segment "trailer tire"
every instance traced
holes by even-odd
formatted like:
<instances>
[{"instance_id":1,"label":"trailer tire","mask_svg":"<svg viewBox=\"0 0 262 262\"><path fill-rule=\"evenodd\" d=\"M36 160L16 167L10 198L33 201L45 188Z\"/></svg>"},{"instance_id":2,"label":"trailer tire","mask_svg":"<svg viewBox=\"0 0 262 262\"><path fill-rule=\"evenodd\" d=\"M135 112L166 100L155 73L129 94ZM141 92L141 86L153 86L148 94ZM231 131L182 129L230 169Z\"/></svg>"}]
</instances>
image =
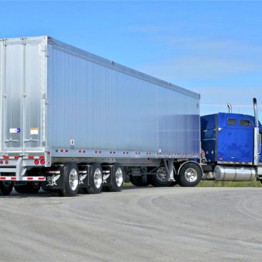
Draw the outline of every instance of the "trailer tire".
<instances>
[{"instance_id":1,"label":"trailer tire","mask_svg":"<svg viewBox=\"0 0 262 262\"><path fill-rule=\"evenodd\" d=\"M175 185L175 181L170 181L167 173L166 172L165 167L159 167L157 170L155 175L151 175L150 183L154 186L157 187L169 187Z\"/></svg>"},{"instance_id":2,"label":"trailer tire","mask_svg":"<svg viewBox=\"0 0 262 262\"><path fill-rule=\"evenodd\" d=\"M88 175L88 187L84 188L83 188L85 193L92 194L97 194L101 192L102 190L103 178L103 174L101 166L99 163L93 163L90 168L90 171Z\"/></svg>"},{"instance_id":3,"label":"trailer tire","mask_svg":"<svg viewBox=\"0 0 262 262\"><path fill-rule=\"evenodd\" d=\"M177 185L177 181L171 181L170 185L168 186L171 187L175 187L173 186Z\"/></svg>"},{"instance_id":4,"label":"trailer tire","mask_svg":"<svg viewBox=\"0 0 262 262\"><path fill-rule=\"evenodd\" d=\"M200 181L202 176L202 170L200 166L196 163L192 162L185 162L180 168L178 172L179 176L178 181L179 185L183 187L193 187L197 185Z\"/></svg>"},{"instance_id":5,"label":"trailer tire","mask_svg":"<svg viewBox=\"0 0 262 262\"><path fill-rule=\"evenodd\" d=\"M73 163L67 163L69 164L65 164L62 170L63 180L63 188L58 191L59 195L62 196L67 197L76 196L78 192L79 186L79 173L77 165Z\"/></svg>"},{"instance_id":6,"label":"trailer tire","mask_svg":"<svg viewBox=\"0 0 262 262\"><path fill-rule=\"evenodd\" d=\"M38 193L41 187L41 183L39 182L27 182L26 184L22 185L14 185L14 188L17 193L25 193L34 194Z\"/></svg>"},{"instance_id":7,"label":"trailer tire","mask_svg":"<svg viewBox=\"0 0 262 262\"><path fill-rule=\"evenodd\" d=\"M149 185L150 183L149 181L145 182L142 181L142 177L140 176L136 176L130 175L130 181L134 186L141 187L145 187Z\"/></svg>"},{"instance_id":8,"label":"trailer tire","mask_svg":"<svg viewBox=\"0 0 262 262\"><path fill-rule=\"evenodd\" d=\"M14 185L14 188L17 193L27 193L26 189L26 185Z\"/></svg>"},{"instance_id":9,"label":"trailer tire","mask_svg":"<svg viewBox=\"0 0 262 262\"><path fill-rule=\"evenodd\" d=\"M7 181L1 181L0 184L0 195L10 195L11 191L12 193L13 186L13 182Z\"/></svg>"},{"instance_id":10,"label":"trailer tire","mask_svg":"<svg viewBox=\"0 0 262 262\"><path fill-rule=\"evenodd\" d=\"M122 190L124 181L124 173L123 168L118 164L116 164L112 166L111 171L108 188L110 192L120 192Z\"/></svg>"}]
</instances>

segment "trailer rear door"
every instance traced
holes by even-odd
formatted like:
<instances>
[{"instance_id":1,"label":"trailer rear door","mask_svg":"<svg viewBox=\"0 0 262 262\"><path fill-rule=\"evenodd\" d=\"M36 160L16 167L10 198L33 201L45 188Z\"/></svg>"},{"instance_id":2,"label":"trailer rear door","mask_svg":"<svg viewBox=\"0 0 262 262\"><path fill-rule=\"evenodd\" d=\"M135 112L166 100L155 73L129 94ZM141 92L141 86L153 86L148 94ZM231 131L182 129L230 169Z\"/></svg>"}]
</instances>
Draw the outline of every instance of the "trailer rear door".
<instances>
[{"instance_id":1,"label":"trailer rear door","mask_svg":"<svg viewBox=\"0 0 262 262\"><path fill-rule=\"evenodd\" d=\"M45 63L43 59L42 50L39 40L21 39L1 40L1 87L1 97L2 101L1 116L2 129L1 130L1 151L10 152L19 152L23 153L29 151L35 151L39 149L43 143L43 139L40 138L43 134L44 110L44 100L45 70Z\"/></svg>"}]
</instances>

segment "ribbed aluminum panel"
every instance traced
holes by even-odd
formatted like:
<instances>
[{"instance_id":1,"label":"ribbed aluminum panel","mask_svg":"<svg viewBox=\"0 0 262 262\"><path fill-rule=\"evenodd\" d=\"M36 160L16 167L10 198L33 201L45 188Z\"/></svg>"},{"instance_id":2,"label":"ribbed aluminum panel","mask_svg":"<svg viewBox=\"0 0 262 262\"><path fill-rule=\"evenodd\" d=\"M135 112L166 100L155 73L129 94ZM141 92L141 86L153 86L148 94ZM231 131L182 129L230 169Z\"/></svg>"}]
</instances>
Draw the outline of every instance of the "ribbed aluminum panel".
<instances>
[{"instance_id":1,"label":"ribbed aluminum panel","mask_svg":"<svg viewBox=\"0 0 262 262\"><path fill-rule=\"evenodd\" d=\"M131 151L152 152L184 154L199 154L199 95L192 92L170 84L141 73L81 50L51 39L48 50L49 62L48 74L49 104L50 145L63 148L70 147L70 142L74 141L74 147L98 150Z\"/></svg>"},{"instance_id":2,"label":"ribbed aluminum panel","mask_svg":"<svg viewBox=\"0 0 262 262\"><path fill-rule=\"evenodd\" d=\"M1 99L0 120L2 124L1 133L1 151L24 151L49 150L53 152L60 148L92 150L100 150L148 152L167 154L191 155L199 153L200 144L199 125L199 95L195 93L136 71L47 37L0 40L0 74L1 78L0 85Z\"/></svg>"}]
</instances>

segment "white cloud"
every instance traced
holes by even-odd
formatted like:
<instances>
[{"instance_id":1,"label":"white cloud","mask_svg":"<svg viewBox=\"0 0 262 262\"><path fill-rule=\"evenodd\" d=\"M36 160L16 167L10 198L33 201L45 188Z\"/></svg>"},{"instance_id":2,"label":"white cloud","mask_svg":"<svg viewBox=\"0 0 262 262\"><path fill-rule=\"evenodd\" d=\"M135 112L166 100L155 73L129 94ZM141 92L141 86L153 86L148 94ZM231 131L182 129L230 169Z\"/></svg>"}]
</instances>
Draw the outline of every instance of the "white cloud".
<instances>
[{"instance_id":1,"label":"white cloud","mask_svg":"<svg viewBox=\"0 0 262 262\"><path fill-rule=\"evenodd\" d=\"M237 41L220 39L216 40L205 39L200 37L180 37L167 35L169 36L160 36L155 39L163 45L163 54L158 56L153 60L148 63L141 65L141 70L156 76L170 81L197 80L207 80L238 75L245 73L262 72L262 46L254 45Z\"/></svg>"},{"instance_id":2,"label":"white cloud","mask_svg":"<svg viewBox=\"0 0 262 262\"><path fill-rule=\"evenodd\" d=\"M146 33L149 40L159 45L163 52L159 53L151 53L147 63L140 64L138 70L154 76L179 85L201 94L201 101L200 106L201 114L207 114L221 112L227 112L227 103L231 103L233 108L233 112L253 115L253 111L252 100L254 96L258 98L259 115L262 115L262 84L261 80L262 70L262 46L258 42L255 44L246 39L239 40L235 39L212 38L197 36L185 36L176 34L176 26L168 25L161 26L149 26L133 28L135 30Z\"/></svg>"},{"instance_id":3,"label":"white cloud","mask_svg":"<svg viewBox=\"0 0 262 262\"><path fill-rule=\"evenodd\" d=\"M174 58L173 60L169 60L155 63L145 64L141 66L141 70L147 73L169 81L198 80L205 80L214 79L250 72L258 71L261 65L257 63L249 61L244 61L240 59L229 59L216 57L196 56L184 56L182 57Z\"/></svg>"}]
</instances>

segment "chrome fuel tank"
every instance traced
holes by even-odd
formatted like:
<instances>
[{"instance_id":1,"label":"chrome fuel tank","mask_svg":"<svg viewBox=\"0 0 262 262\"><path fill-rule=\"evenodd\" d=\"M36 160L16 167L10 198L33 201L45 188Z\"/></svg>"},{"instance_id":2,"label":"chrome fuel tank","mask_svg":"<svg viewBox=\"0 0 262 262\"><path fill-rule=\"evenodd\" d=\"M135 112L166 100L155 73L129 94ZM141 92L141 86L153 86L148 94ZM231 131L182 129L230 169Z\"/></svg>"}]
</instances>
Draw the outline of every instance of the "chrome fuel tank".
<instances>
[{"instance_id":1,"label":"chrome fuel tank","mask_svg":"<svg viewBox=\"0 0 262 262\"><path fill-rule=\"evenodd\" d=\"M256 176L256 172L254 168L250 167L230 167L218 165L219 166L216 166L214 170L215 176L215 180L222 181L249 181L254 180Z\"/></svg>"}]
</instances>

